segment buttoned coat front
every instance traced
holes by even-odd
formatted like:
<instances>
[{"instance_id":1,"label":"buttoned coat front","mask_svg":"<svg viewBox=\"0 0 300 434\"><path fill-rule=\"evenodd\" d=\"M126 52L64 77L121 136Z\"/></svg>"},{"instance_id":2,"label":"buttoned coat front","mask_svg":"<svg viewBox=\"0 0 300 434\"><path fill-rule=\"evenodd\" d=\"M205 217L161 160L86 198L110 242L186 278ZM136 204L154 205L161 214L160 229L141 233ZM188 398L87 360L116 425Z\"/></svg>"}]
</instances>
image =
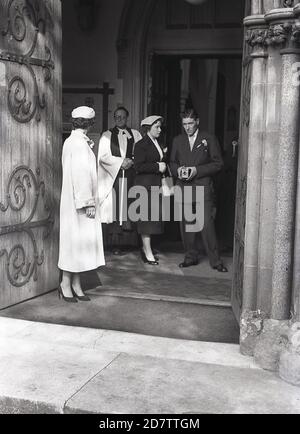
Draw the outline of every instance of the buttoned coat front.
<instances>
[{"instance_id":1,"label":"buttoned coat front","mask_svg":"<svg viewBox=\"0 0 300 434\"><path fill-rule=\"evenodd\" d=\"M148 217L148 221L137 221L137 227L138 233L144 235L158 235L163 233L164 227L162 219L162 206L160 200L152 200L150 192L152 187L162 187L162 175L159 169L159 163L167 161L162 147L160 152L150 137L147 135L136 144L134 154L134 166L136 171L135 186L144 187L148 192L147 199ZM151 219L153 210L156 210L157 219Z\"/></svg>"},{"instance_id":2,"label":"buttoned coat front","mask_svg":"<svg viewBox=\"0 0 300 434\"><path fill-rule=\"evenodd\" d=\"M145 137L136 144L134 154L134 165L136 172L135 185L144 187L151 190L151 187L161 187L162 183L162 175L159 170L159 162L167 162L164 153L163 148L161 148L163 158L159 153L155 145L151 139L147 134Z\"/></svg>"},{"instance_id":3,"label":"buttoned coat front","mask_svg":"<svg viewBox=\"0 0 300 434\"><path fill-rule=\"evenodd\" d=\"M65 142L63 148L62 162L63 172L63 180L60 209L60 237L59 260L58 266L62 270L75 273L83 272L93 270L105 264L102 236L102 228L99 214L99 210L97 196L97 173L96 158L88 143L88 138L82 130L75 130ZM91 219L86 216L85 208L90 206L96 206L96 219Z\"/></svg>"}]
</instances>

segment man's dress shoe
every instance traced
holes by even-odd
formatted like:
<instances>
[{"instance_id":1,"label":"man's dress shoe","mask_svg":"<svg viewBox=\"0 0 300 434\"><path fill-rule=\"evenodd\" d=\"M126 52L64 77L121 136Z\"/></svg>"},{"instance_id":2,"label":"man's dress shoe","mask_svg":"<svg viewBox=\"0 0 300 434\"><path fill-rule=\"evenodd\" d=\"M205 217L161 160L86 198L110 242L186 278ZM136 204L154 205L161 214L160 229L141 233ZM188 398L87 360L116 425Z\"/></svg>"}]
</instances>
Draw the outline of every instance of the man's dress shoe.
<instances>
[{"instance_id":1,"label":"man's dress shoe","mask_svg":"<svg viewBox=\"0 0 300 434\"><path fill-rule=\"evenodd\" d=\"M198 265L198 261L187 261L185 260L184 262L179 264L179 267L182 268L187 268L189 267Z\"/></svg>"},{"instance_id":2,"label":"man's dress shoe","mask_svg":"<svg viewBox=\"0 0 300 434\"><path fill-rule=\"evenodd\" d=\"M213 269L219 271L217 272L227 273L228 271L228 269L222 264L217 265L219 266L213 267Z\"/></svg>"}]
</instances>

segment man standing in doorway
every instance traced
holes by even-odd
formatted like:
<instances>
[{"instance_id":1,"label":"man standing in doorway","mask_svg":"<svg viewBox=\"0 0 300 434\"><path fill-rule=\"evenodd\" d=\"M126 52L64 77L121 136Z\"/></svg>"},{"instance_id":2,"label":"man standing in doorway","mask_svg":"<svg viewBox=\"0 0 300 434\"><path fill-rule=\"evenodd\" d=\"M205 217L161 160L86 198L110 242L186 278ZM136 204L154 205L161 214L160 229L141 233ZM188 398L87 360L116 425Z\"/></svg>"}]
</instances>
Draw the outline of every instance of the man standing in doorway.
<instances>
[{"instance_id":1,"label":"man standing in doorway","mask_svg":"<svg viewBox=\"0 0 300 434\"><path fill-rule=\"evenodd\" d=\"M123 255L122 248L125 244L130 245L137 244L137 235L132 224L128 219L127 210L123 208L122 204L127 203L128 191L133 185L135 176L135 171L133 167L133 154L135 145L142 137L138 131L130 128L127 125L129 114L128 110L124 107L118 107L114 114L115 126L110 130L104 132L100 140L98 154L98 170L99 186L100 208L101 222L107 225L104 229L108 243L112 248L114 255ZM115 194L115 201L113 195L113 190Z\"/></svg>"},{"instance_id":2,"label":"man standing in doorway","mask_svg":"<svg viewBox=\"0 0 300 434\"><path fill-rule=\"evenodd\" d=\"M177 181L177 186L182 190L182 200L180 205L182 209L181 234L185 250L185 259L178 267L184 268L197 265L199 260L199 253L196 242L198 234L201 233L205 250L208 256L211 267L219 272L227 272L220 258L215 228L214 215L214 210L213 185L212 176L220 171L223 166L223 162L217 138L205 132L199 131L199 116L193 108L185 112L182 116L182 123L185 133L176 137L173 142L170 163L171 170L173 175ZM187 221L185 213L184 204L189 206L195 215L198 197L196 193L197 187L204 187L204 226L201 232L196 230L191 232L186 228L192 223ZM185 187L189 187L193 194L189 198L185 193Z\"/></svg>"}]
</instances>

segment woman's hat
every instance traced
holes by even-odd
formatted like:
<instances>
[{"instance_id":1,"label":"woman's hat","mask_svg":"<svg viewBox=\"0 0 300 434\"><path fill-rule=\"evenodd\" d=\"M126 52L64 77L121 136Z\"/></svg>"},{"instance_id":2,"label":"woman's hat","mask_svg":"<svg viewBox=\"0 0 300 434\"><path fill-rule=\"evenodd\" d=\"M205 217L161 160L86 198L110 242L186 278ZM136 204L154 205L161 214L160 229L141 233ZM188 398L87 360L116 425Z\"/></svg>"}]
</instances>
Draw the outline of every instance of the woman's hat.
<instances>
[{"instance_id":1,"label":"woman's hat","mask_svg":"<svg viewBox=\"0 0 300 434\"><path fill-rule=\"evenodd\" d=\"M146 118L141 122L141 126L151 126L155 123L160 120L161 120L162 122L163 118L162 116L153 115Z\"/></svg>"},{"instance_id":2,"label":"woman's hat","mask_svg":"<svg viewBox=\"0 0 300 434\"><path fill-rule=\"evenodd\" d=\"M95 117L95 113L94 109L91 108L86 106L76 107L72 112L72 118L75 119L79 118L86 119L92 119Z\"/></svg>"}]
</instances>

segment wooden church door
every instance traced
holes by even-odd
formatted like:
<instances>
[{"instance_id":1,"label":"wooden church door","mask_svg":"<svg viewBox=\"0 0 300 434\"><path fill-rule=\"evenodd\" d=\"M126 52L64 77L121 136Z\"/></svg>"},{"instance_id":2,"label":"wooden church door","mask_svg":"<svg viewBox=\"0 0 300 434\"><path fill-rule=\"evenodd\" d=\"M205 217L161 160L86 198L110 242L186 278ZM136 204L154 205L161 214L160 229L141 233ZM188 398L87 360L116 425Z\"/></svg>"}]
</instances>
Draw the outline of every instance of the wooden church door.
<instances>
[{"instance_id":1,"label":"wooden church door","mask_svg":"<svg viewBox=\"0 0 300 434\"><path fill-rule=\"evenodd\" d=\"M61 0L0 0L0 309L39 295L57 287L59 278L59 271L57 267L58 253L58 210L61 180L60 171L61 139Z\"/></svg>"}]
</instances>

